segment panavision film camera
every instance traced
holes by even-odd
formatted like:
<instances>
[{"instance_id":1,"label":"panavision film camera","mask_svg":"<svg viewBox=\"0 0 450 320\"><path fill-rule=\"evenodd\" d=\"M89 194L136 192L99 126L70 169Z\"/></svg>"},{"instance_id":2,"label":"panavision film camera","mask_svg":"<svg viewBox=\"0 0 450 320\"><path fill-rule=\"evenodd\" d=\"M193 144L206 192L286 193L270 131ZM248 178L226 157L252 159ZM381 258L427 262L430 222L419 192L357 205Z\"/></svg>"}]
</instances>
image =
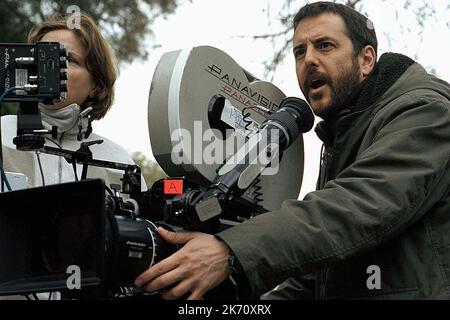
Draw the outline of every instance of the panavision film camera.
<instances>
[{"instance_id":1,"label":"panavision film camera","mask_svg":"<svg viewBox=\"0 0 450 320\"><path fill-rule=\"evenodd\" d=\"M264 213L278 208L283 200L298 197L303 173L303 140L301 134L312 128L314 118L308 105L301 99L285 96L275 85L257 79L238 65L232 58L216 48L203 46L166 53L161 59L154 73L149 95L148 120L151 146L154 156L169 177L155 182L147 192L141 192L141 170L136 166L93 159L88 143L81 143L77 151L44 146L42 135L55 133L57 129L44 131L37 106L37 102L54 103L66 93L65 50L55 43L38 43L32 45L0 44L0 93L4 101L19 101L17 136L14 140L18 150L32 150L63 157L70 163L83 164L83 175L79 181L0 193L0 295L24 294L40 292L59 291L67 298L111 298L122 295L139 295L139 291L133 287L134 280L140 273L178 250L158 236L156 229L159 224L174 231L195 230L213 234ZM123 171L122 185L107 186L101 179L85 179L88 166L99 166ZM69 285L75 269L80 273L79 290L73 290ZM2 171L2 185L5 176Z\"/></svg>"}]
</instances>

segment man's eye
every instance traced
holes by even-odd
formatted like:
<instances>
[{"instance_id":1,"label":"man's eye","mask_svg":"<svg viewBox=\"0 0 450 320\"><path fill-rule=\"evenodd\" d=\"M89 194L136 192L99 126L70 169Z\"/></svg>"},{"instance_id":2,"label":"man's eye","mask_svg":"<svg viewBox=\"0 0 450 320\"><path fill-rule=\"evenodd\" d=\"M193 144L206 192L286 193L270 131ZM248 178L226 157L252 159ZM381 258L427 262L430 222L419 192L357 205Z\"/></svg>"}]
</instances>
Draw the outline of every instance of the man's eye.
<instances>
[{"instance_id":1,"label":"man's eye","mask_svg":"<svg viewBox=\"0 0 450 320\"><path fill-rule=\"evenodd\" d=\"M329 42L324 42L320 44L320 48L323 49L331 49L333 46L333 44Z\"/></svg>"},{"instance_id":2,"label":"man's eye","mask_svg":"<svg viewBox=\"0 0 450 320\"><path fill-rule=\"evenodd\" d=\"M300 58L304 56L305 54L305 50L301 49L300 49L296 51L295 52L294 54L295 58Z\"/></svg>"}]
</instances>

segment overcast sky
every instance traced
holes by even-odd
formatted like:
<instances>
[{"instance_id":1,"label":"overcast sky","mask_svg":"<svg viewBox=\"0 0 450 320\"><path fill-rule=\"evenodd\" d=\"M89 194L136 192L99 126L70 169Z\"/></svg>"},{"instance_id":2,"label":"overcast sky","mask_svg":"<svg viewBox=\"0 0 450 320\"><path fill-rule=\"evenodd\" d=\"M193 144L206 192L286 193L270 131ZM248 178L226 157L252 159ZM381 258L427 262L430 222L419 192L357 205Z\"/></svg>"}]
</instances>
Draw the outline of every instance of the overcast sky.
<instances>
[{"instance_id":1,"label":"overcast sky","mask_svg":"<svg viewBox=\"0 0 450 320\"><path fill-rule=\"evenodd\" d=\"M259 78L263 79L263 62L271 58L273 49L271 43L262 41L255 42L249 37L238 37L273 32L279 26L274 18L281 7L284 1L271 0L269 5L267 1L255 0L196 0L179 7L174 15L170 16L167 20L159 19L152 27L155 34L154 40L160 44L159 48L151 50L148 61L134 63L122 66L116 88L116 99L112 108L104 119L94 124L96 132L117 142L130 152L140 151L149 157L153 158L148 135L147 113L148 95L154 70L163 53L170 51L202 45L214 46L224 51L243 67ZM433 67L441 78L450 82L450 32L447 25L449 13L443 9L447 4L448 0L434 0L438 12L437 19L428 21L421 42L418 36L418 30L412 13L400 8L397 15L394 9L397 1L370 1L367 9L369 17L374 23L379 39L379 54L389 51L402 53L413 57L417 56L419 62L428 68ZM321 144L312 131L304 135L305 149L305 159L304 176L300 198L308 192L314 190L319 166L319 156ZM290 53L283 63L276 71L273 82L277 86L288 96L303 97L297 85L293 58ZM390 43L387 39L386 33L390 36Z\"/></svg>"}]
</instances>

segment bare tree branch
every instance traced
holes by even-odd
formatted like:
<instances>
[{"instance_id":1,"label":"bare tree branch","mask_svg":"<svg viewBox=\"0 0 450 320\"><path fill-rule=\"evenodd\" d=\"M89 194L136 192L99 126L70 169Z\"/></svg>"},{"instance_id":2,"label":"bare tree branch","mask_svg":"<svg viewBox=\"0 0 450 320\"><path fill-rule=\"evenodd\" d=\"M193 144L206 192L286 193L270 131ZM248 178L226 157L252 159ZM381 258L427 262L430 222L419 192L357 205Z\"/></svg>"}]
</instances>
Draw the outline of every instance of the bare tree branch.
<instances>
[{"instance_id":1,"label":"bare tree branch","mask_svg":"<svg viewBox=\"0 0 450 320\"><path fill-rule=\"evenodd\" d=\"M273 38L277 38L281 36L286 35L291 29L291 27L289 27L277 33L265 34L252 36L253 39L264 39ZM240 35L235 37L239 38L246 38L249 36L243 35Z\"/></svg>"}]
</instances>

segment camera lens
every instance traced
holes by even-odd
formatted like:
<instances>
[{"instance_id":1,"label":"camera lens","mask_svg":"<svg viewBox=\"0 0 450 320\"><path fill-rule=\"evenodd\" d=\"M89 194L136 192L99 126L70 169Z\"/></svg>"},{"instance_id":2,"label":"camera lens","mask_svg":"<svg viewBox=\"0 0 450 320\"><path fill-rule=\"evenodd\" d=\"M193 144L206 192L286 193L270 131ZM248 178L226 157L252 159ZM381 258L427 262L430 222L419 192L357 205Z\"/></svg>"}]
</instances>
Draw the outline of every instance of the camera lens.
<instances>
[{"instance_id":1,"label":"camera lens","mask_svg":"<svg viewBox=\"0 0 450 320\"><path fill-rule=\"evenodd\" d=\"M163 240L158 234L156 230L157 226L152 222L142 219L131 219L127 217L116 215L115 217L118 228L118 235L117 242L118 254L116 278L114 282L120 285L133 285L135 278L150 267L172 254L177 250L176 246L170 244Z\"/></svg>"}]
</instances>

